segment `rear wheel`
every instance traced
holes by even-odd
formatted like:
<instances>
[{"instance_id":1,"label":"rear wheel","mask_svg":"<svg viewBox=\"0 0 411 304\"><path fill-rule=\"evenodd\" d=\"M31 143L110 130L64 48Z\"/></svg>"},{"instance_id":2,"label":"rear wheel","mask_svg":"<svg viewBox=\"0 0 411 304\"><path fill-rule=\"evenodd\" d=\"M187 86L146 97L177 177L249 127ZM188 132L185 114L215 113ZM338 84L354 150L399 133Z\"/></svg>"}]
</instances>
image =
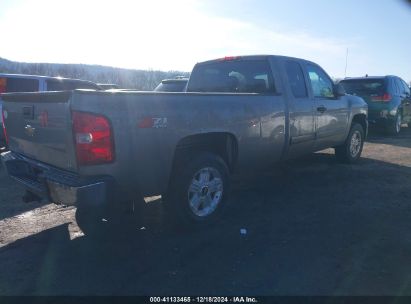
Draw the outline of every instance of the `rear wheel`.
<instances>
[{"instance_id":1,"label":"rear wheel","mask_svg":"<svg viewBox=\"0 0 411 304\"><path fill-rule=\"evenodd\" d=\"M209 153L202 153L192 159L184 169L180 172L175 172L167 197L166 204L167 212L172 216L173 224L180 224L194 226L203 226L215 221L220 217L226 202L227 193L229 188L229 172L227 166L220 156Z\"/></svg>"},{"instance_id":2,"label":"rear wheel","mask_svg":"<svg viewBox=\"0 0 411 304\"><path fill-rule=\"evenodd\" d=\"M104 235L108 230L108 221L107 223L105 208L100 207L96 207L84 206L79 205L76 211L75 216L77 224L82 231L85 235L90 236Z\"/></svg>"},{"instance_id":3,"label":"rear wheel","mask_svg":"<svg viewBox=\"0 0 411 304\"><path fill-rule=\"evenodd\" d=\"M362 126L358 123L354 123L351 127L349 134L345 142L341 145L335 148L335 153L337 158L340 162L347 163L352 163L356 161L360 158L362 152L364 141L364 130Z\"/></svg>"},{"instance_id":4,"label":"rear wheel","mask_svg":"<svg viewBox=\"0 0 411 304\"><path fill-rule=\"evenodd\" d=\"M103 236L107 237L114 233L124 231L130 228L134 222L134 214L132 208L132 201L124 203L118 203L118 206L98 206L78 205L75 216L77 224L84 234L92 237Z\"/></svg>"},{"instance_id":5,"label":"rear wheel","mask_svg":"<svg viewBox=\"0 0 411 304\"><path fill-rule=\"evenodd\" d=\"M399 134L401 130L402 120L402 116L400 112L399 111L395 117L393 122L391 122L387 128L387 130L390 135L397 135Z\"/></svg>"}]
</instances>

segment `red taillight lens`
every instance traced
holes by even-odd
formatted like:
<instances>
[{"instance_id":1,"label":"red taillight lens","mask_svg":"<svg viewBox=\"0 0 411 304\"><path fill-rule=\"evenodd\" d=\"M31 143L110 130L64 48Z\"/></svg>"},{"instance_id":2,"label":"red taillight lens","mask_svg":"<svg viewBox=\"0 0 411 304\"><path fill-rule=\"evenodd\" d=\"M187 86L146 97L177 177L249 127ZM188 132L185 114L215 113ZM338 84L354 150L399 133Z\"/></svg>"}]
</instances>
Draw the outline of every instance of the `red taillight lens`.
<instances>
[{"instance_id":1,"label":"red taillight lens","mask_svg":"<svg viewBox=\"0 0 411 304\"><path fill-rule=\"evenodd\" d=\"M78 165L92 165L112 162L114 159L114 148L112 132L110 124L106 117L82 112L72 112L73 127L77 158Z\"/></svg>"},{"instance_id":2,"label":"red taillight lens","mask_svg":"<svg viewBox=\"0 0 411 304\"><path fill-rule=\"evenodd\" d=\"M380 96L371 96L371 100L373 101L382 102L390 102L392 98L392 96L390 94L386 93L384 95Z\"/></svg>"},{"instance_id":3,"label":"red taillight lens","mask_svg":"<svg viewBox=\"0 0 411 304\"><path fill-rule=\"evenodd\" d=\"M1 113L2 117L2 127L6 141L7 146L8 144L8 138L5 126L5 119L4 110L0 111L3 113Z\"/></svg>"}]
</instances>

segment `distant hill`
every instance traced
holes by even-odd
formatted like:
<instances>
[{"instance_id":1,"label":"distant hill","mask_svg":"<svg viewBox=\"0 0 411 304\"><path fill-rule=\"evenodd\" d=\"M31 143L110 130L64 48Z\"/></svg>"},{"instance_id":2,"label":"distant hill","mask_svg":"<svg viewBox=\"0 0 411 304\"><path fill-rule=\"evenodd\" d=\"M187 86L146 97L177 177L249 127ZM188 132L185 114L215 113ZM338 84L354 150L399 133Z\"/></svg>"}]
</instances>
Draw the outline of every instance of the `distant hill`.
<instances>
[{"instance_id":1,"label":"distant hill","mask_svg":"<svg viewBox=\"0 0 411 304\"><path fill-rule=\"evenodd\" d=\"M72 64L42 63L28 63L11 61L0 57L0 73L15 73L50 76L56 76L88 80L98 83L113 83L117 84L122 88L142 90L152 90L159 84L161 80L168 78L172 78L179 75L189 76L189 72L173 71L138 70L118 68L98 65Z\"/></svg>"}]
</instances>

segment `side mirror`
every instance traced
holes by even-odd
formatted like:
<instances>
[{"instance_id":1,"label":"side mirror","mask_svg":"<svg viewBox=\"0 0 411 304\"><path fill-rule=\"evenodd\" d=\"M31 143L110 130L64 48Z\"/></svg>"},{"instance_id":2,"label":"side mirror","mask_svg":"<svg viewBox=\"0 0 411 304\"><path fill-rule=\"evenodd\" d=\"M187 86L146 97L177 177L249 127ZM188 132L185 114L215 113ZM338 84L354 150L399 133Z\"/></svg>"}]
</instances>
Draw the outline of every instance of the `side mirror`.
<instances>
[{"instance_id":1,"label":"side mirror","mask_svg":"<svg viewBox=\"0 0 411 304\"><path fill-rule=\"evenodd\" d=\"M346 94L346 92L343 86L339 83L335 85L334 86L334 95L337 97L345 96Z\"/></svg>"}]
</instances>

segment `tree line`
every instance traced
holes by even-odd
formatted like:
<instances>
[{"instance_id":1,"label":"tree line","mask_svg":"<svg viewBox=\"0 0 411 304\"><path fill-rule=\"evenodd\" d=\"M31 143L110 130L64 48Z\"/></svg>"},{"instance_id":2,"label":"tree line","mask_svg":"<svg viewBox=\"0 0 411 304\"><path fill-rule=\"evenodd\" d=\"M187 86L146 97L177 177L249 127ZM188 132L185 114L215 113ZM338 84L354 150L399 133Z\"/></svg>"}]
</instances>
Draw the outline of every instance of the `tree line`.
<instances>
[{"instance_id":1,"label":"tree line","mask_svg":"<svg viewBox=\"0 0 411 304\"><path fill-rule=\"evenodd\" d=\"M38 75L79 79L92 81L96 83L111 83L119 85L120 88L142 90L153 90L163 79L174 78L177 76L189 76L189 72L175 71L141 70L119 68L97 65L75 64L40 63L28 63L12 61L0 58L0 73L8 73L23 74Z\"/></svg>"}]
</instances>

